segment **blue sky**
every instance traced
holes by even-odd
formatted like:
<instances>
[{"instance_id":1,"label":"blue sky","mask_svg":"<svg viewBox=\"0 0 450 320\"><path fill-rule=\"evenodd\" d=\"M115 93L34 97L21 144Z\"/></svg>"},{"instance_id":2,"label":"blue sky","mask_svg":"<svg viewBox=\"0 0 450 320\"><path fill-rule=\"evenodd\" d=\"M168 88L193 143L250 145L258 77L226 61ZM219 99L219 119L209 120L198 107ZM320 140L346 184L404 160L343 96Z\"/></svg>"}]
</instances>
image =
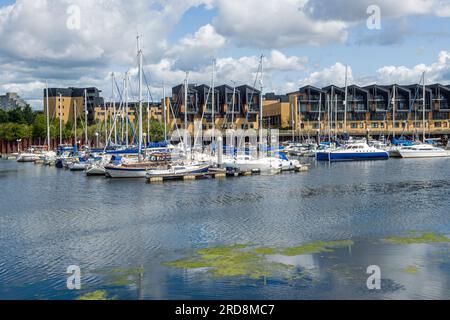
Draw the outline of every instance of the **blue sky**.
<instances>
[{"instance_id":1,"label":"blue sky","mask_svg":"<svg viewBox=\"0 0 450 320\"><path fill-rule=\"evenodd\" d=\"M307 84L323 86L333 83L341 86L345 75L345 65L348 65L350 81L360 85L372 83L416 83L424 70L428 73L428 82L450 83L450 0L404 0L401 4L386 0L276 0L259 1L255 0L147 0L103 2L76 0L49 0L36 2L31 0L0 0L0 79L0 92L17 91L38 108L41 104L43 86L46 80L53 86L97 86L110 96L110 72L116 72L119 76L129 69L132 75L136 73L135 48L135 35L142 34L142 46L147 59L145 69L151 79L153 96L161 96L163 82L170 86L182 82L186 71L190 71L190 81L197 83L210 81L212 58L217 60L217 81L227 83L233 80L243 83L252 83L259 56L264 53L266 69L265 84L266 90L285 94ZM368 17L366 10L374 2L381 10L381 30L369 30L365 24ZM81 22L78 29L70 29L65 24L70 17L67 10L72 4L79 9ZM251 14L257 6L259 14ZM6 9L6 5L13 5L12 9Z\"/></svg>"}]
</instances>

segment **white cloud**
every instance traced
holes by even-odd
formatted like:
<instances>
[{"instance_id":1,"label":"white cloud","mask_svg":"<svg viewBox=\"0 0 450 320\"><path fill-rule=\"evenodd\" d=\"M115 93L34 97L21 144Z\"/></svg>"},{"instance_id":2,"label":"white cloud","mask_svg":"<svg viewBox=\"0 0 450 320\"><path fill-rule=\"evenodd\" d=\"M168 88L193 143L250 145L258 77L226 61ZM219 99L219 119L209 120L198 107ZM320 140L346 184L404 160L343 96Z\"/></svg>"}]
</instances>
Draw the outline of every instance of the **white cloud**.
<instances>
[{"instance_id":1,"label":"white cloud","mask_svg":"<svg viewBox=\"0 0 450 320\"><path fill-rule=\"evenodd\" d=\"M384 0L360 0L356 1L350 0L336 0L332 1L326 0L308 0L305 6L305 12L311 17L322 19L334 19L348 21L362 21L368 19L367 8L372 5L380 6L382 18L395 18L418 15L432 15L444 17L450 15L450 2L447 0L404 0L400 1Z\"/></svg>"},{"instance_id":2,"label":"white cloud","mask_svg":"<svg viewBox=\"0 0 450 320\"><path fill-rule=\"evenodd\" d=\"M345 86L346 66L339 62L331 66L310 74L309 77L305 78L300 81L300 86L308 85L312 85L320 87L324 87L333 84L339 86ZM353 81L353 74L352 69L349 65L348 70L348 84L351 84Z\"/></svg>"},{"instance_id":3,"label":"white cloud","mask_svg":"<svg viewBox=\"0 0 450 320\"><path fill-rule=\"evenodd\" d=\"M377 81L383 84L394 83L405 84L418 83L424 71L426 74L426 79L427 83L434 83L438 82L447 83L450 81L450 51L441 51L438 58L438 61L430 65L419 64L410 68L403 66L386 66L377 70Z\"/></svg>"},{"instance_id":4,"label":"white cloud","mask_svg":"<svg viewBox=\"0 0 450 320\"><path fill-rule=\"evenodd\" d=\"M328 20L328 21L309 18L303 11L303 5L308 1L302 0L281 0L273 1L243 0L239 1L217 0L217 5L219 12L219 16L214 20L214 25L219 32L235 41L240 46L256 46L262 48L270 48L293 47L303 44L312 45L319 45L346 41L347 35L347 30L348 24L344 22L336 20Z\"/></svg>"},{"instance_id":5,"label":"white cloud","mask_svg":"<svg viewBox=\"0 0 450 320\"><path fill-rule=\"evenodd\" d=\"M176 60L177 66L182 69L187 70L191 69L212 60L226 44L226 38L218 34L213 26L209 24L201 27L193 36L189 35L181 39L178 44L177 44L167 51L167 56Z\"/></svg>"}]
</instances>

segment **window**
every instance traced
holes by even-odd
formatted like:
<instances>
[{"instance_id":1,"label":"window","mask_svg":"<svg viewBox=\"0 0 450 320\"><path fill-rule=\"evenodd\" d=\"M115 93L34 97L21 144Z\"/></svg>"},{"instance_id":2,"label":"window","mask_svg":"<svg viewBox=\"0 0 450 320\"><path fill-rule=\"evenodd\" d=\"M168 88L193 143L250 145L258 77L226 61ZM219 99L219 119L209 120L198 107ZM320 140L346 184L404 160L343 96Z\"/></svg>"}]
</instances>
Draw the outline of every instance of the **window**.
<instances>
[{"instance_id":1,"label":"window","mask_svg":"<svg viewBox=\"0 0 450 320\"><path fill-rule=\"evenodd\" d=\"M435 122L435 126L436 128L440 128L441 126L441 122Z\"/></svg>"},{"instance_id":2,"label":"window","mask_svg":"<svg viewBox=\"0 0 450 320\"><path fill-rule=\"evenodd\" d=\"M373 123L372 122L371 127L374 129L378 128L378 123Z\"/></svg>"},{"instance_id":3,"label":"window","mask_svg":"<svg viewBox=\"0 0 450 320\"><path fill-rule=\"evenodd\" d=\"M361 129L365 128L365 127L364 123L360 123L360 127Z\"/></svg>"},{"instance_id":4,"label":"window","mask_svg":"<svg viewBox=\"0 0 450 320\"><path fill-rule=\"evenodd\" d=\"M358 127L359 126L355 123L352 123L351 126L352 129L357 129Z\"/></svg>"}]
</instances>

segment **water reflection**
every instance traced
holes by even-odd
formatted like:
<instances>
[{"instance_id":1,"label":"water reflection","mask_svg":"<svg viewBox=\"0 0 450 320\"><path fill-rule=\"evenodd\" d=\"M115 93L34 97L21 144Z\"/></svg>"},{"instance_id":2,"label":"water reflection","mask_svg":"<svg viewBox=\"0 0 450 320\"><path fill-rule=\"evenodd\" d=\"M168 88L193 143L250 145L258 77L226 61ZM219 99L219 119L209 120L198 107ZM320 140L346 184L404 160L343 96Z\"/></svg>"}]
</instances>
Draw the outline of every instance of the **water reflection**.
<instances>
[{"instance_id":1,"label":"water reflection","mask_svg":"<svg viewBox=\"0 0 450 320\"><path fill-rule=\"evenodd\" d=\"M79 265L83 271L83 292L106 290L110 295L125 299L226 299L230 298L279 299L321 299L354 298L359 299L450 298L449 244L422 244L401 246L382 243L380 239L414 230L450 234L449 211L450 171L447 160L374 162L330 165L317 164L309 173L219 180L210 180L149 185L134 181L113 181L100 178L88 179L81 174L28 164L21 165L1 160L0 165L0 179L3 184L0 217L0 298L51 299L70 299L79 297L80 292L68 292L65 287L67 265ZM202 248L239 243L272 247L290 247L317 240L328 241L350 239L356 243L350 248L340 248L331 252L293 257L271 256L274 261L295 265L298 271L305 271L304 276L291 279L269 277L266 281L237 278L218 278L203 270L183 270L165 267L163 263L179 259ZM133 285L111 286L107 278L117 268L138 268L143 266L144 270ZM370 265L378 265L382 268L383 290L379 292L368 292L366 268ZM418 269L415 275L404 271L410 266Z\"/></svg>"}]
</instances>

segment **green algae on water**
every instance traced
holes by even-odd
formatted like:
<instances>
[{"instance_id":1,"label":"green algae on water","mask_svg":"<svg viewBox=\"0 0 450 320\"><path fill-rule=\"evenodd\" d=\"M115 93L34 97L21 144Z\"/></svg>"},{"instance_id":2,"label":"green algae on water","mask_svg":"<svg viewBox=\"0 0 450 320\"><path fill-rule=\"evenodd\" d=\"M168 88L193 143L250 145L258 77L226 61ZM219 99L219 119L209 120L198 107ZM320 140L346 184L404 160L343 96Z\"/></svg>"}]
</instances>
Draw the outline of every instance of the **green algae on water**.
<instances>
[{"instance_id":1,"label":"green algae on water","mask_svg":"<svg viewBox=\"0 0 450 320\"><path fill-rule=\"evenodd\" d=\"M261 247L263 248L257 248L253 251L256 253L262 255L273 255L278 253L277 249L273 248L267 248Z\"/></svg>"},{"instance_id":2,"label":"green algae on water","mask_svg":"<svg viewBox=\"0 0 450 320\"><path fill-rule=\"evenodd\" d=\"M102 290L98 290L100 291L96 291L89 293L88 293L77 298L77 300L84 301L102 301L111 300L109 299L108 299L106 291Z\"/></svg>"},{"instance_id":3,"label":"green algae on water","mask_svg":"<svg viewBox=\"0 0 450 320\"><path fill-rule=\"evenodd\" d=\"M403 272L410 274L415 274L419 273L419 268L415 266L409 266L404 269L403 268Z\"/></svg>"},{"instance_id":4,"label":"green algae on water","mask_svg":"<svg viewBox=\"0 0 450 320\"><path fill-rule=\"evenodd\" d=\"M110 276L110 280L109 284L113 286L125 286L136 285L140 275L144 272L144 268L140 267L136 268L135 267L131 268L117 268L112 270Z\"/></svg>"},{"instance_id":5,"label":"green algae on water","mask_svg":"<svg viewBox=\"0 0 450 320\"><path fill-rule=\"evenodd\" d=\"M247 277L254 280L270 277L276 274L288 272L294 269L294 266L268 261L261 255L251 251L243 250L248 248L244 245L235 245L231 246L217 247L199 250L197 251L195 256L190 258L176 261L164 264L167 266L184 269L199 269L206 268L213 276L222 278L227 277Z\"/></svg>"},{"instance_id":6,"label":"green algae on water","mask_svg":"<svg viewBox=\"0 0 450 320\"><path fill-rule=\"evenodd\" d=\"M343 240L339 241L326 242L318 241L310 243L295 247L286 248L280 252L282 255L289 256L296 256L310 254L329 252L333 252L333 249L342 247L346 247L354 245L354 242L350 240Z\"/></svg>"},{"instance_id":7,"label":"green algae on water","mask_svg":"<svg viewBox=\"0 0 450 320\"><path fill-rule=\"evenodd\" d=\"M442 243L450 243L450 238L447 237L443 235L434 233L425 233L421 234L413 235L406 237L390 237L385 239L386 242L393 244L403 245L414 244L419 244Z\"/></svg>"},{"instance_id":8,"label":"green algae on water","mask_svg":"<svg viewBox=\"0 0 450 320\"><path fill-rule=\"evenodd\" d=\"M244 245L237 245L209 248L196 251L194 256L188 258L167 263L164 264L167 266L182 269L205 269L214 276L219 277L247 277L251 279L258 279L279 276L286 278L292 277L292 273L296 270L296 266L280 262L270 261L265 256L280 254L286 256L296 256L306 254L325 252L331 252L335 248L353 245L353 241L345 240L344 241L324 242L316 242L296 247L288 248L251 247Z\"/></svg>"}]
</instances>

